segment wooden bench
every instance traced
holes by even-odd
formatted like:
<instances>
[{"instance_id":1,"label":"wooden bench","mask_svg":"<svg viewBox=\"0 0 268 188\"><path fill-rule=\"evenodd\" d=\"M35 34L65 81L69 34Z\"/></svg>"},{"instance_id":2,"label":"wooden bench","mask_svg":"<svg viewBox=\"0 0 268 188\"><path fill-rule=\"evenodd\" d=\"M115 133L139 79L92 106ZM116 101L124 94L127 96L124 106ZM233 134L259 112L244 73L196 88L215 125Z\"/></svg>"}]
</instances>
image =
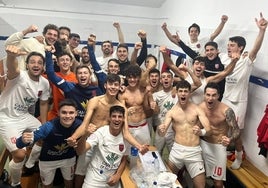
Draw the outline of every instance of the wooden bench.
<instances>
[{"instance_id":1,"label":"wooden bench","mask_svg":"<svg viewBox=\"0 0 268 188\"><path fill-rule=\"evenodd\" d=\"M236 177L243 186L247 188L268 188L268 177L258 169L251 163L247 160L245 159L242 164L240 168L237 170L232 170L230 167L232 163L232 161L227 160L227 171L228 169L230 173ZM228 182L228 179L227 180Z\"/></svg>"}]
</instances>

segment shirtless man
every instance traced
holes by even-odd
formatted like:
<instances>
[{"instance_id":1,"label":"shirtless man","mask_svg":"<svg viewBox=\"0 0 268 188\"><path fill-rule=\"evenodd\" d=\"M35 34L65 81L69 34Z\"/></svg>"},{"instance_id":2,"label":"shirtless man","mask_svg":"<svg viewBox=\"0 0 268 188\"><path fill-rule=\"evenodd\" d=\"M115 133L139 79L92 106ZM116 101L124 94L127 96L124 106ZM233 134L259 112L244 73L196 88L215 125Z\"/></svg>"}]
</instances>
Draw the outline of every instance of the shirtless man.
<instances>
[{"instance_id":1,"label":"shirtless man","mask_svg":"<svg viewBox=\"0 0 268 188\"><path fill-rule=\"evenodd\" d=\"M204 111L209 120L211 128L211 136L204 136L201 141L202 153L205 164L206 170L206 176L211 177L214 181L214 188L223 188L223 183L226 179L226 165L227 157L226 146L231 142L235 140L239 137L240 131L235 116L234 111L228 106L218 100L219 96L219 86L215 83L211 82L206 85L204 92L204 101L199 105ZM230 136L228 136L228 132L231 132Z\"/></svg>"},{"instance_id":2,"label":"shirtless man","mask_svg":"<svg viewBox=\"0 0 268 188\"><path fill-rule=\"evenodd\" d=\"M126 80L127 80L129 85L128 85L123 93L119 95L119 99L126 107L127 108L128 126L131 133L137 140L139 142L143 144L150 144L151 139L148 124L146 120L146 115L145 111L144 104L149 104L148 102L144 102L145 100L145 87L141 87L140 85L141 71L142 73L141 68L137 65L130 65L126 70Z\"/></svg>"},{"instance_id":3,"label":"shirtless man","mask_svg":"<svg viewBox=\"0 0 268 188\"><path fill-rule=\"evenodd\" d=\"M173 106L171 110L167 112L164 123L160 125L158 132L160 136L164 136L166 133L171 123L175 132L175 141L171 150L169 157L168 165L173 173L177 174L180 169L185 165L193 181L195 188L205 188L205 172L204 165L202 157L202 150L200 146L200 136L209 135L210 129L209 121L205 115L204 111L199 107L189 101L190 96L191 86L187 81L183 80L178 82L176 86L178 99L178 103ZM202 129L197 125L199 120L204 128Z\"/></svg>"}]
</instances>

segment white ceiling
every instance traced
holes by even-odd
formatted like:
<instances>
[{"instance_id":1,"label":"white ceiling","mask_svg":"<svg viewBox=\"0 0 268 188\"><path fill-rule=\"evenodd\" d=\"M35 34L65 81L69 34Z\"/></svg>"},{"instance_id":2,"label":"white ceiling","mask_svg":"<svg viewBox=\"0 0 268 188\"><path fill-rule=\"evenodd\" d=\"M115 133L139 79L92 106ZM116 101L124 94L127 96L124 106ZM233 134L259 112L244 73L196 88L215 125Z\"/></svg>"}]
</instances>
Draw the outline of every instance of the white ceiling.
<instances>
[{"instance_id":1,"label":"white ceiling","mask_svg":"<svg viewBox=\"0 0 268 188\"><path fill-rule=\"evenodd\" d=\"M158 8L162 6L162 4L167 0L84 0L87 1L91 1L107 3L116 4L121 4L135 6L149 7L154 8Z\"/></svg>"}]
</instances>

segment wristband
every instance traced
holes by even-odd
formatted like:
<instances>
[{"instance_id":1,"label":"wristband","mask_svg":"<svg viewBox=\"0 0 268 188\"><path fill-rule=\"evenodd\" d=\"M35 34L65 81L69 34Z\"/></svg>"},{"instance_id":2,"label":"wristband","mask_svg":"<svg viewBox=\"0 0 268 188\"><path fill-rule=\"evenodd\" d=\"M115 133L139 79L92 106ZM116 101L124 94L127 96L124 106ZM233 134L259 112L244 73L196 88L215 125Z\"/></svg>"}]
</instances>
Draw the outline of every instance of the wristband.
<instances>
[{"instance_id":1,"label":"wristband","mask_svg":"<svg viewBox=\"0 0 268 188\"><path fill-rule=\"evenodd\" d=\"M205 136L206 132L206 130L205 129L201 129L201 136Z\"/></svg>"}]
</instances>

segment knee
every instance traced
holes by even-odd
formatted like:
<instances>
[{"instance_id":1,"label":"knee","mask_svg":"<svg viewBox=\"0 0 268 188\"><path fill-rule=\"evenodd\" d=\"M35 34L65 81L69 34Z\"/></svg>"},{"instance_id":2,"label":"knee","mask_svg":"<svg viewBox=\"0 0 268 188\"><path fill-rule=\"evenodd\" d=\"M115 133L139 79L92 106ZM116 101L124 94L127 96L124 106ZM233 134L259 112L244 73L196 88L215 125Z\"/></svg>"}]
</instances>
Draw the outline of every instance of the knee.
<instances>
[{"instance_id":1,"label":"knee","mask_svg":"<svg viewBox=\"0 0 268 188\"><path fill-rule=\"evenodd\" d=\"M26 155L26 151L23 149L20 149L16 150L12 152L11 151L12 157L12 158L14 161L14 162L18 163L23 161L24 160Z\"/></svg>"},{"instance_id":2,"label":"knee","mask_svg":"<svg viewBox=\"0 0 268 188\"><path fill-rule=\"evenodd\" d=\"M217 188L223 188L223 181L219 180L214 180L214 187Z\"/></svg>"}]
</instances>

